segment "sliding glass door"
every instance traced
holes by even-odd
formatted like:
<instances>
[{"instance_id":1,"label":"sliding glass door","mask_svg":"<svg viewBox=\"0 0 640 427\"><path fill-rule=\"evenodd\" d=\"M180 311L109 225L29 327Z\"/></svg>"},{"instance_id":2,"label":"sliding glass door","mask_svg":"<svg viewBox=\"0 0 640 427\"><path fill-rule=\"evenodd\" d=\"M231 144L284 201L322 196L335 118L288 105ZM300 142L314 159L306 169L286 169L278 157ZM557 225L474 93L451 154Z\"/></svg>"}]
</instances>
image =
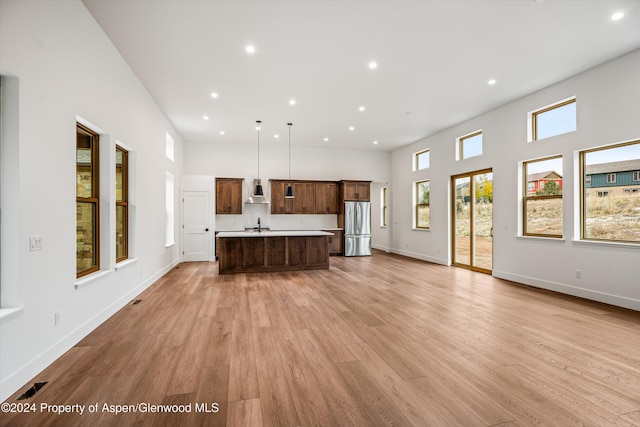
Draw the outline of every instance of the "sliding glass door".
<instances>
[{"instance_id":1,"label":"sliding glass door","mask_svg":"<svg viewBox=\"0 0 640 427\"><path fill-rule=\"evenodd\" d=\"M492 211L493 193L492 189L493 179L491 169L478 171L452 176L452 233L453 265L488 273L492 272L492 260L493 250L492 246L493 234Z\"/></svg>"}]
</instances>

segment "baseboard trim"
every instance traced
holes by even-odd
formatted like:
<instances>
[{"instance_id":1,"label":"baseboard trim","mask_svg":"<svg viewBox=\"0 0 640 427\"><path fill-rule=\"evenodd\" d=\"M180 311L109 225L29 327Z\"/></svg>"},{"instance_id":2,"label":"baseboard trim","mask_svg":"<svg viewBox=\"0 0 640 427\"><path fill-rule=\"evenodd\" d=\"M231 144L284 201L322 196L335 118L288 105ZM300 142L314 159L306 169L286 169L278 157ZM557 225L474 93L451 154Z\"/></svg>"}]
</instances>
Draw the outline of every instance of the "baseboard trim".
<instances>
[{"instance_id":1,"label":"baseboard trim","mask_svg":"<svg viewBox=\"0 0 640 427\"><path fill-rule=\"evenodd\" d=\"M590 300L612 305L637 311L640 311L640 300L602 292L578 287L557 282L544 280L522 275L515 274L494 269L492 274L494 277L519 283L538 288L557 292Z\"/></svg>"},{"instance_id":2,"label":"baseboard trim","mask_svg":"<svg viewBox=\"0 0 640 427\"><path fill-rule=\"evenodd\" d=\"M443 258L427 256L423 254L411 252L412 251L406 251L395 248L391 248L390 252L393 253L417 259L443 265L448 266L448 260Z\"/></svg>"},{"instance_id":3,"label":"baseboard trim","mask_svg":"<svg viewBox=\"0 0 640 427\"><path fill-rule=\"evenodd\" d=\"M178 264L181 261L177 258L169 264L149 278L141 283L75 329L17 370L0 382L0 401L4 401L61 356L75 345L134 298L149 287Z\"/></svg>"}]
</instances>

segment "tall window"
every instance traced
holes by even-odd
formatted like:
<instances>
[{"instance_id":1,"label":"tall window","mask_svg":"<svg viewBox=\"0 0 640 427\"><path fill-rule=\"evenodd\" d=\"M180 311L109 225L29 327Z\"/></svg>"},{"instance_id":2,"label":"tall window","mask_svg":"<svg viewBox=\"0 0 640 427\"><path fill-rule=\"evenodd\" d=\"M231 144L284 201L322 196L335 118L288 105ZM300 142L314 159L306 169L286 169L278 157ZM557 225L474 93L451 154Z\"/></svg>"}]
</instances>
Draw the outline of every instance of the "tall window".
<instances>
[{"instance_id":1,"label":"tall window","mask_svg":"<svg viewBox=\"0 0 640 427\"><path fill-rule=\"evenodd\" d=\"M174 141L172 137L167 133L166 134L166 157L172 161L174 161Z\"/></svg>"},{"instance_id":2,"label":"tall window","mask_svg":"<svg viewBox=\"0 0 640 427\"><path fill-rule=\"evenodd\" d=\"M562 170L562 156L555 156L546 158L524 162L523 167L523 234L530 236L550 237L559 238L563 237L563 208L562 189L563 185Z\"/></svg>"},{"instance_id":3,"label":"tall window","mask_svg":"<svg viewBox=\"0 0 640 427\"><path fill-rule=\"evenodd\" d=\"M174 230L174 176L170 172L166 172L166 240L166 247L173 245L175 243Z\"/></svg>"},{"instance_id":4,"label":"tall window","mask_svg":"<svg viewBox=\"0 0 640 427\"><path fill-rule=\"evenodd\" d=\"M632 190L638 188L637 182L633 183L634 173L640 169L640 140L580 152L581 180L581 238L587 240L595 240L634 243L640 243L640 192Z\"/></svg>"},{"instance_id":5,"label":"tall window","mask_svg":"<svg viewBox=\"0 0 640 427\"><path fill-rule=\"evenodd\" d=\"M429 168L430 164L430 151L427 149L414 154L414 161L413 170L415 171L424 169Z\"/></svg>"},{"instance_id":6,"label":"tall window","mask_svg":"<svg viewBox=\"0 0 640 427\"><path fill-rule=\"evenodd\" d=\"M530 141L533 141L549 137L574 131L576 130L576 99L572 98L552 105L530 113L531 129Z\"/></svg>"},{"instance_id":7,"label":"tall window","mask_svg":"<svg viewBox=\"0 0 640 427\"><path fill-rule=\"evenodd\" d=\"M386 227L388 224L388 205L387 198L388 196L387 187L383 187L381 190L381 203L382 209L381 222L381 226Z\"/></svg>"},{"instance_id":8,"label":"tall window","mask_svg":"<svg viewBox=\"0 0 640 427\"><path fill-rule=\"evenodd\" d=\"M482 154L482 146L483 142L482 135L482 131L480 130L465 136L463 136L457 139L456 152L457 153L456 160L459 160L477 156Z\"/></svg>"},{"instance_id":9,"label":"tall window","mask_svg":"<svg viewBox=\"0 0 640 427\"><path fill-rule=\"evenodd\" d=\"M99 270L99 167L99 137L96 133L77 123L76 177L76 222L77 278Z\"/></svg>"},{"instance_id":10,"label":"tall window","mask_svg":"<svg viewBox=\"0 0 640 427\"><path fill-rule=\"evenodd\" d=\"M116 145L116 160L115 165L116 169L115 173L116 179L116 263L128 259L128 151Z\"/></svg>"},{"instance_id":11,"label":"tall window","mask_svg":"<svg viewBox=\"0 0 640 427\"><path fill-rule=\"evenodd\" d=\"M415 183L415 214L416 218L415 220L416 228L423 229L430 229L430 197L429 180L419 181Z\"/></svg>"}]
</instances>

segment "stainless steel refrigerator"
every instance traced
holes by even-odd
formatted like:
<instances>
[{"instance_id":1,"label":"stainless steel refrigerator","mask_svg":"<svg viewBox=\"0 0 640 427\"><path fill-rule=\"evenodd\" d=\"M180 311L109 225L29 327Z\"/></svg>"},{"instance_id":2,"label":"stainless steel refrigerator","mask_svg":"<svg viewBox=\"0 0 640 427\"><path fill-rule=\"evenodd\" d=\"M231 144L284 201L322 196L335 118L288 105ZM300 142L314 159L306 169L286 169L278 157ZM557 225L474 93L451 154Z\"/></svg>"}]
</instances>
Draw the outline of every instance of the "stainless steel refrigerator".
<instances>
[{"instance_id":1,"label":"stainless steel refrigerator","mask_svg":"<svg viewBox=\"0 0 640 427\"><path fill-rule=\"evenodd\" d=\"M345 202L344 220L345 252L345 256L367 256L371 255L371 227L370 202Z\"/></svg>"}]
</instances>

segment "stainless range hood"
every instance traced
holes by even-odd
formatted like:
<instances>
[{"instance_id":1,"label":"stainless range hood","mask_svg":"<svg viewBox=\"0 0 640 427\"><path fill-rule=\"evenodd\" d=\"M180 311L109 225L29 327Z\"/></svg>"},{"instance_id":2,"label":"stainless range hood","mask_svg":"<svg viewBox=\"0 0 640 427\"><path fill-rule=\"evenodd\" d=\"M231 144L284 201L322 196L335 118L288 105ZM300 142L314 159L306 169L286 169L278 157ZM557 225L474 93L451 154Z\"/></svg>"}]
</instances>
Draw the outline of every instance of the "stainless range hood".
<instances>
[{"instance_id":1,"label":"stainless range hood","mask_svg":"<svg viewBox=\"0 0 640 427\"><path fill-rule=\"evenodd\" d=\"M245 204L268 204L269 200L264 196L263 188L261 184L261 179L254 179L254 183L251 196L245 201Z\"/></svg>"}]
</instances>

